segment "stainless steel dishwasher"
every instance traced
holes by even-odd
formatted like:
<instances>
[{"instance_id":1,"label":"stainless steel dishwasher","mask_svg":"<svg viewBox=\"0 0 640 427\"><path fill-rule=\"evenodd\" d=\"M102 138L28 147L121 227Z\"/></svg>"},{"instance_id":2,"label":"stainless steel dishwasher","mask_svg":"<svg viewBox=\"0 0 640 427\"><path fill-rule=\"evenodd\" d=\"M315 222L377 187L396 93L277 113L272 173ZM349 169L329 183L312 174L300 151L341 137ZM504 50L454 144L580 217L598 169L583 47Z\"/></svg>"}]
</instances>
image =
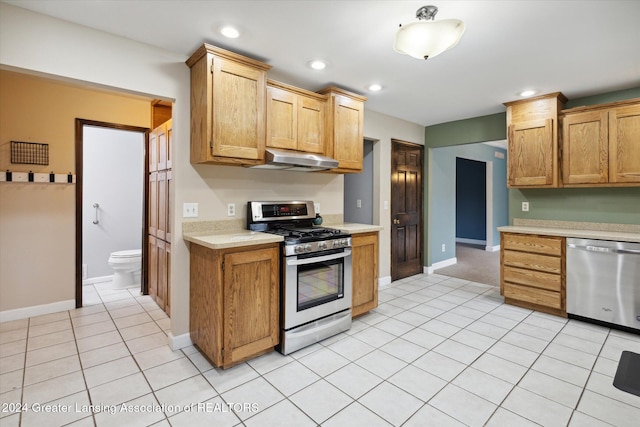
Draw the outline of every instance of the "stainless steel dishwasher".
<instances>
[{"instance_id":1,"label":"stainless steel dishwasher","mask_svg":"<svg viewBox=\"0 0 640 427\"><path fill-rule=\"evenodd\" d=\"M640 333L640 243L617 242L611 241L567 238L566 263L566 305L568 314L635 329Z\"/></svg>"}]
</instances>

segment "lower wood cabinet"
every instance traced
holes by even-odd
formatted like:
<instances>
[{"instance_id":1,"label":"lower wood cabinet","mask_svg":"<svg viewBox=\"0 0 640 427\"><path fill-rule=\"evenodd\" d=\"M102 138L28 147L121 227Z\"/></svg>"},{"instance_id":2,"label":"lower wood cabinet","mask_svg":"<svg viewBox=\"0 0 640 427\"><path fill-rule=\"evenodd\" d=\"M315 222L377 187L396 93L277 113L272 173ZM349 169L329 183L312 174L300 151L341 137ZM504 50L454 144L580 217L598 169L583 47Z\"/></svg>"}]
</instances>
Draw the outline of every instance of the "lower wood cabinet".
<instances>
[{"instance_id":1,"label":"lower wood cabinet","mask_svg":"<svg viewBox=\"0 0 640 427\"><path fill-rule=\"evenodd\" d=\"M215 250L192 243L190 247L190 333L192 342L218 367L227 368L245 360L270 351L279 343L279 244L258 245Z\"/></svg>"},{"instance_id":2,"label":"lower wood cabinet","mask_svg":"<svg viewBox=\"0 0 640 427\"><path fill-rule=\"evenodd\" d=\"M566 293L565 289L566 269L566 242L565 237L545 236L510 233L501 233L501 277L500 290L507 303L556 315L566 317Z\"/></svg>"},{"instance_id":3,"label":"lower wood cabinet","mask_svg":"<svg viewBox=\"0 0 640 427\"><path fill-rule=\"evenodd\" d=\"M352 299L352 316L359 316L378 306L378 232L352 234L352 280L353 284Z\"/></svg>"}]
</instances>

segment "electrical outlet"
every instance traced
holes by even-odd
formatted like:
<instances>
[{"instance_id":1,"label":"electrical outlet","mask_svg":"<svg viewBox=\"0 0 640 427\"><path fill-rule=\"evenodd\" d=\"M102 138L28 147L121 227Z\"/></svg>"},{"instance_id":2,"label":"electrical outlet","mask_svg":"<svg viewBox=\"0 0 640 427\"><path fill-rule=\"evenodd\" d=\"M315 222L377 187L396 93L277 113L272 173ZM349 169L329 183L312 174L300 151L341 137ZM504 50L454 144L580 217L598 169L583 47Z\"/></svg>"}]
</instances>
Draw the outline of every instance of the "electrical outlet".
<instances>
[{"instance_id":1,"label":"electrical outlet","mask_svg":"<svg viewBox=\"0 0 640 427\"><path fill-rule=\"evenodd\" d=\"M227 216L232 217L236 215L236 209L235 204L231 203L230 202L227 206Z\"/></svg>"},{"instance_id":2,"label":"electrical outlet","mask_svg":"<svg viewBox=\"0 0 640 427\"><path fill-rule=\"evenodd\" d=\"M314 207L315 213L319 214L320 212L320 203L314 203Z\"/></svg>"},{"instance_id":3,"label":"electrical outlet","mask_svg":"<svg viewBox=\"0 0 640 427\"><path fill-rule=\"evenodd\" d=\"M361 208L362 206L362 201L361 199L357 199L356 202L356 208Z\"/></svg>"},{"instance_id":4,"label":"electrical outlet","mask_svg":"<svg viewBox=\"0 0 640 427\"><path fill-rule=\"evenodd\" d=\"M198 203L184 203L183 206L183 217L185 218L194 217L198 217Z\"/></svg>"},{"instance_id":5,"label":"electrical outlet","mask_svg":"<svg viewBox=\"0 0 640 427\"><path fill-rule=\"evenodd\" d=\"M445 244L442 244L442 252L445 252L446 251L446 247Z\"/></svg>"},{"instance_id":6,"label":"electrical outlet","mask_svg":"<svg viewBox=\"0 0 640 427\"><path fill-rule=\"evenodd\" d=\"M383 208L384 210L388 210L389 208L389 206L388 201L384 201L383 204Z\"/></svg>"},{"instance_id":7,"label":"electrical outlet","mask_svg":"<svg viewBox=\"0 0 640 427\"><path fill-rule=\"evenodd\" d=\"M524 212L528 212L529 210L529 202L522 202L522 211Z\"/></svg>"}]
</instances>

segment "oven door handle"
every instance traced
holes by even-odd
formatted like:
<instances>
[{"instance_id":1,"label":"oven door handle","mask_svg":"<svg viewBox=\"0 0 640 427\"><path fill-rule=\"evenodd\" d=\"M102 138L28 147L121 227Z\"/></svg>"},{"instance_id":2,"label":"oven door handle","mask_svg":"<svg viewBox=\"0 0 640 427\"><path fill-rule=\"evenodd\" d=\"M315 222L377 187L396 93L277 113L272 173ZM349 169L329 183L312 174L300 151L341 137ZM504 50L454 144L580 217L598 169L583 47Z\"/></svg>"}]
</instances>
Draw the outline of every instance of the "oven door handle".
<instances>
[{"instance_id":1,"label":"oven door handle","mask_svg":"<svg viewBox=\"0 0 640 427\"><path fill-rule=\"evenodd\" d=\"M298 265L312 264L314 263L337 259L341 258L345 258L351 255L351 249L346 249L345 251L335 254L333 254L317 257L301 259L288 259L286 264L291 266Z\"/></svg>"}]
</instances>

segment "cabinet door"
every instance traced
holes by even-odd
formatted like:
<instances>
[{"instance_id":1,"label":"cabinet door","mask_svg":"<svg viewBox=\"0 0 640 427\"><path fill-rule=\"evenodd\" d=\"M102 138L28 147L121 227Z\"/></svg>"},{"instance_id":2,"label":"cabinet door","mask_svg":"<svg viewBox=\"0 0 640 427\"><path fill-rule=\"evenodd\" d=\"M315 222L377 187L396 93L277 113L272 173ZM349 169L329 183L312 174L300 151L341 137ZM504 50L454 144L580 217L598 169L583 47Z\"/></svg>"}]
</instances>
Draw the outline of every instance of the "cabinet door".
<instances>
[{"instance_id":1,"label":"cabinet door","mask_svg":"<svg viewBox=\"0 0 640 427\"><path fill-rule=\"evenodd\" d=\"M165 248L166 258L165 256L166 267L165 265L166 277L166 287L165 306L164 310L169 317L172 314L170 309L171 305L171 244L166 243Z\"/></svg>"},{"instance_id":2,"label":"cabinet door","mask_svg":"<svg viewBox=\"0 0 640 427\"><path fill-rule=\"evenodd\" d=\"M158 239L165 240L167 220L167 215L168 211L167 206L167 191L168 187L167 182L167 171L161 171L157 173L157 228L156 235Z\"/></svg>"},{"instance_id":3,"label":"cabinet door","mask_svg":"<svg viewBox=\"0 0 640 427\"><path fill-rule=\"evenodd\" d=\"M533 186L537 187L554 185L554 176L557 172L557 161L554 148L552 118L512 124L509 128L508 155L508 186Z\"/></svg>"},{"instance_id":4,"label":"cabinet door","mask_svg":"<svg viewBox=\"0 0 640 427\"><path fill-rule=\"evenodd\" d=\"M297 149L297 123L298 97L294 94L281 89L269 86L267 89L267 136L266 145L270 147L288 149L294 150Z\"/></svg>"},{"instance_id":5,"label":"cabinet door","mask_svg":"<svg viewBox=\"0 0 640 427\"><path fill-rule=\"evenodd\" d=\"M609 164L608 153L609 149L608 138L608 116L606 110L568 115L563 118L563 138L562 142L563 176L563 184L590 184L605 183L609 181Z\"/></svg>"},{"instance_id":6,"label":"cabinet door","mask_svg":"<svg viewBox=\"0 0 640 427\"><path fill-rule=\"evenodd\" d=\"M264 155L265 140L266 72L233 61L218 57L214 57L213 61L212 116L212 155L242 159L262 159Z\"/></svg>"},{"instance_id":7,"label":"cabinet door","mask_svg":"<svg viewBox=\"0 0 640 427\"><path fill-rule=\"evenodd\" d=\"M166 123L157 128L157 132L158 148L158 161L157 170L167 170L167 160L168 138Z\"/></svg>"},{"instance_id":8,"label":"cabinet door","mask_svg":"<svg viewBox=\"0 0 640 427\"><path fill-rule=\"evenodd\" d=\"M156 237L150 235L148 238L148 293L151 297L155 299L157 292L157 283L158 261L157 250Z\"/></svg>"},{"instance_id":9,"label":"cabinet door","mask_svg":"<svg viewBox=\"0 0 640 427\"><path fill-rule=\"evenodd\" d=\"M171 242L172 227L171 218L172 220L171 209L171 200L172 178L172 170L166 170L166 205L165 209L166 221L165 237L165 241L169 243Z\"/></svg>"},{"instance_id":10,"label":"cabinet door","mask_svg":"<svg viewBox=\"0 0 640 427\"><path fill-rule=\"evenodd\" d=\"M157 128L149 133L148 151L149 173L157 171L158 161L158 135Z\"/></svg>"},{"instance_id":11,"label":"cabinet door","mask_svg":"<svg viewBox=\"0 0 640 427\"><path fill-rule=\"evenodd\" d=\"M279 269L278 264L279 252L278 247L263 249L226 253L223 260L223 322L224 326L223 347L223 362L225 366L272 348L278 344L279 330Z\"/></svg>"},{"instance_id":12,"label":"cabinet door","mask_svg":"<svg viewBox=\"0 0 640 427\"><path fill-rule=\"evenodd\" d=\"M149 174L149 196L148 205L149 225L148 234L153 236L157 236L158 220L158 184L157 186L158 172L153 172Z\"/></svg>"},{"instance_id":13,"label":"cabinet door","mask_svg":"<svg viewBox=\"0 0 640 427\"><path fill-rule=\"evenodd\" d=\"M171 152L173 144L173 138L172 119L169 119L166 123L167 146L166 149L166 169L172 169L172 156Z\"/></svg>"},{"instance_id":14,"label":"cabinet door","mask_svg":"<svg viewBox=\"0 0 640 427\"><path fill-rule=\"evenodd\" d=\"M632 105L634 106L620 107L609 112L609 181L613 183L640 183L640 105Z\"/></svg>"},{"instance_id":15,"label":"cabinet door","mask_svg":"<svg viewBox=\"0 0 640 427\"><path fill-rule=\"evenodd\" d=\"M352 299L352 315L355 316L365 313L378 306L378 232L368 234L352 235L352 263L353 267L352 280L353 284Z\"/></svg>"},{"instance_id":16,"label":"cabinet door","mask_svg":"<svg viewBox=\"0 0 640 427\"><path fill-rule=\"evenodd\" d=\"M339 163L339 168L351 169L355 171L362 171L363 151L363 130L364 108L363 103L341 96L334 96L333 111L334 116L333 121L334 126L333 131L333 156Z\"/></svg>"},{"instance_id":17,"label":"cabinet door","mask_svg":"<svg viewBox=\"0 0 640 427\"><path fill-rule=\"evenodd\" d=\"M298 124L297 128L298 150L315 153L323 154L325 149L325 127L326 103L318 100L301 96L298 103Z\"/></svg>"}]
</instances>

